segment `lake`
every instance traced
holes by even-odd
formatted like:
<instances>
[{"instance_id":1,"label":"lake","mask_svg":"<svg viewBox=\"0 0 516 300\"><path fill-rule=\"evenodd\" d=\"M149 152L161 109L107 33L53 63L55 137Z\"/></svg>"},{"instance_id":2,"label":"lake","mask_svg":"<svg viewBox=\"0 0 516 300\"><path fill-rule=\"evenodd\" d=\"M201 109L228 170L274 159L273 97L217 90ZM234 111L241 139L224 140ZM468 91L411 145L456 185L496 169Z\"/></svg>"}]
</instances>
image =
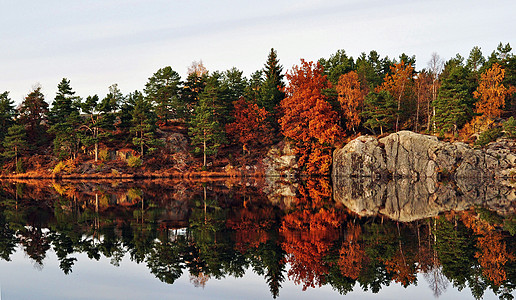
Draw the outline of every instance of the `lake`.
<instances>
[{"instance_id":1,"label":"lake","mask_svg":"<svg viewBox=\"0 0 516 300\"><path fill-rule=\"evenodd\" d=\"M274 178L244 180L192 181L171 180L71 182L36 181L1 181L0 186L0 290L2 299L230 299L340 299L344 296L355 299L398 299L402 298L439 299L512 299L516 281L516 204L513 200L514 189L488 184L483 193L474 193L462 183L439 183L395 181L381 182L358 180L336 181L335 186L326 178L292 181Z\"/></svg>"}]
</instances>

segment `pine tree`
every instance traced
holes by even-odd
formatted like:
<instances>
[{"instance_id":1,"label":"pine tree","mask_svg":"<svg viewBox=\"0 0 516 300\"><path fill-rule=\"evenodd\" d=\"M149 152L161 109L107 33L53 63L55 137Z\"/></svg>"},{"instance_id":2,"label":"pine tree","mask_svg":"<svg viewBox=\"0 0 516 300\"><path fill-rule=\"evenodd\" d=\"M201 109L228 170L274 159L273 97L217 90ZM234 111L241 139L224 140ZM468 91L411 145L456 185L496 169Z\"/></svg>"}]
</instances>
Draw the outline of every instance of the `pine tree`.
<instances>
[{"instance_id":1,"label":"pine tree","mask_svg":"<svg viewBox=\"0 0 516 300\"><path fill-rule=\"evenodd\" d=\"M285 95L283 91L285 85L283 81L283 67L279 63L277 56L277 52L272 48L270 52L266 63L264 66L263 72L265 76L265 79L261 87L260 92L260 96L257 103L260 107L265 108L269 112L273 114L275 113L276 106L284 99Z\"/></svg>"},{"instance_id":2,"label":"pine tree","mask_svg":"<svg viewBox=\"0 0 516 300\"><path fill-rule=\"evenodd\" d=\"M37 86L25 98L19 108L19 123L25 125L27 132L29 143L38 145L45 141L48 111L48 103L44 100L44 96L41 92L41 87Z\"/></svg>"},{"instance_id":3,"label":"pine tree","mask_svg":"<svg viewBox=\"0 0 516 300\"><path fill-rule=\"evenodd\" d=\"M180 75L169 66L160 69L149 78L144 90L146 96L151 103L154 103L155 110L160 123L166 125L169 119L181 117L184 113L185 108L181 100L179 93L181 89L181 80Z\"/></svg>"},{"instance_id":4,"label":"pine tree","mask_svg":"<svg viewBox=\"0 0 516 300\"><path fill-rule=\"evenodd\" d=\"M140 93L134 95L135 104L132 113L132 124L130 131L134 136L132 140L133 145L139 147L141 156L143 157L145 148L146 146L148 153L155 151L157 146L161 145L161 141L156 138L156 134L157 124L156 126L157 116L152 108L152 104Z\"/></svg>"},{"instance_id":5,"label":"pine tree","mask_svg":"<svg viewBox=\"0 0 516 300\"><path fill-rule=\"evenodd\" d=\"M472 96L477 84L472 80L472 73L464 66L462 57L458 55L450 60L445 64L445 67L440 77L441 85L437 99L432 104L435 109L435 114L433 119L436 129L442 134L453 131L456 134L461 127L472 119L473 115L473 109L475 100Z\"/></svg>"},{"instance_id":6,"label":"pine tree","mask_svg":"<svg viewBox=\"0 0 516 300\"><path fill-rule=\"evenodd\" d=\"M374 134L376 134L376 128L380 128L380 134L384 134L384 128L386 131L392 129L396 118L396 110L397 106L395 101L388 91L382 90L378 92L370 92L365 98L362 116L365 120L363 123L364 127L368 128Z\"/></svg>"},{"instance_id":7,"label":"pine tree","mask_svg":"<svg viewBox=\"0 0 516 300\"><path fill-rule=\"evenodd\" d=\"M207 167L207 156L212 155L217 153L220 146L225 143L226 139L221 125L215 113L216 107L214 107L210 100L212 100L207 96L211 94L204 94L205 96L201 98L199 104L195 109L193 117L190 122L189 133L192 145L196 146L195 153L203 153L203 166Z\"/></svg>"},{"instance_id":8,"label":"pine tree","mask_svg":"<svg viewBox=\"0 0 516 300\"><path fill-rule=\"evenodd\" d=\"M70 157L74 158L78 152L81 141L81 133L79 133L81 122L80 116L81 98L76 96L70 85L70 81L65 78L58 84L58 91L54 100L53 105L49 113L49 121L51 125L48 132L54 135L54 152L61 157L69 155Z\"/></svg>"},{"instance_id":9,"label":"pine tree","mask_svg":"<svg viewBox=\"0 0 516 300\"><path fill-rule=\"evenodd\" d=\"M15 164L18 169L18 158L22 153L28 149L27 137L24 125L15 124L10 127L9 128L6 136L3 142L4 151L3 156L9 158L15 158Z\"/></svg>"},{"instance_id":10,"label":"pine tree","mask_svg":"<svg viewBox=\"0 0 516 300\"><path fill-rule=\"evenodd\" d=\"M16 114L16 111L14 107L14 103L9 97L9 92L5 92L0 94L0 140L1 142L7 133L7 129L14 123L14 118Z\"/></svg>"}]
</instances>

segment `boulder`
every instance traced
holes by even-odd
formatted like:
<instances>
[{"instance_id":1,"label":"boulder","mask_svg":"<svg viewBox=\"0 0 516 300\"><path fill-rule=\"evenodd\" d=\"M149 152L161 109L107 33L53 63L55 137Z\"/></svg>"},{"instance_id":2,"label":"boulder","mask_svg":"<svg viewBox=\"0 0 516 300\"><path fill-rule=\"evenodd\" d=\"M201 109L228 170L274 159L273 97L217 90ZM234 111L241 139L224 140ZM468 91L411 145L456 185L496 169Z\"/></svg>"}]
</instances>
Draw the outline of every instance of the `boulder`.
<instances>
[{"instance_id":1,"label":"boulder","mask_svg":"<svg viewBox=\"0 0 516 300\"><path fill-rule=\"evenodd\" d=\"M459 142L452 143L440 141L434 136L423 135L408 131L400 131L380 139L370 136L362 136L350 142L342 148L335 151L333 157L333 168L332 175L334 179L343 176L366 177L383 177L387 174L391 177L405 177L414 179L423 178L432 178L436 180L443 175L452 178L499 178L513 176L516 172L516 141L503 139L488 145L485 149L475 149L466 144Z\"/></svg>"}]
</instances>

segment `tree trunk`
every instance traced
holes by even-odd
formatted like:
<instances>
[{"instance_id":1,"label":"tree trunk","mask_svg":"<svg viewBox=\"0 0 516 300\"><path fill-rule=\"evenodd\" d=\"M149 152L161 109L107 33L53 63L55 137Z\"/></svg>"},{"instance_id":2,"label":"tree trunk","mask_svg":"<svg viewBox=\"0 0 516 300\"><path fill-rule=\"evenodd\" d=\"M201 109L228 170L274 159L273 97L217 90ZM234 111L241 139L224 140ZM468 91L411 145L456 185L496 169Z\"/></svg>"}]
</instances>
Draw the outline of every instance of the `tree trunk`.
<instances>
[{"instance_id":1,"label":"tree trunk","mask_svg":"<svg viewBox=\"0 0 516 300\"><path fill-rule=\"evenodd\" d=\"M207 161L206 152L206 133L204 130L203 135L204 133L203 144L203 164L205 168L206 166L206 159Z\"/></svg>"},{"instance_id":2,"label":"tree trunk","mask_svg":"<svg viewBox=\"0 0 516 300\"><path fill-rule=\"evenodd\" d=\"M98 143L99 142L95 141L95 162L99 161L98 160Z\"/></svg>"},{"instance_id":3,"label":"tree trunk","mask_svg":"<svg viewBox=\"0 0 516 300\"><path fill-rule=\"evenodd\" d=\"M15 146L15 170L17 173L18 169L17 171L18 163L18 148L19 147Z\"/></svg>"},{"instance_id":4,"label":"tree trunk","mask_svg":"<svg viewBox=\"0 0 516 300\"><path fill-rule=\"evenodd\" d=\"M143 157L144 153L143 154L144 149L143 140L143 131L141 131L140 134L141 138L140 143L141 157Z\"/></svg>"}]
</instances>

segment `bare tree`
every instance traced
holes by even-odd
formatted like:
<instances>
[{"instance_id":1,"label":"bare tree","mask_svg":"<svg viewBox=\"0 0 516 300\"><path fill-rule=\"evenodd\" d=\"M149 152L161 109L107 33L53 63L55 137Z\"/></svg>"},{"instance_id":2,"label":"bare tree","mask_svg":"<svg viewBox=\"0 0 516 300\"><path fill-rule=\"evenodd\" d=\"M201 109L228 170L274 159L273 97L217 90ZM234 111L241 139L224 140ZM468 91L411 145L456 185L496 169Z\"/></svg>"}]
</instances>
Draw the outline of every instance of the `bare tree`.
<instances>
[{"instance_id":1,"label":"bare tree","mask_svg":"<svg viewBox=\"0 0 516 300\"><path fill-rule=\"evenodd\" d=\"M431 121L433 116L435 116L435 107L432 111L430 108L430 103L436 101L438 92L440 86L439 77L443 70L444 66L444 62L436 52L433 52L430 61L428 62L429 70L430 75L431 73L432 81L431 89L432 97L432 101L427 103L427 130L431 131L430 130ZM435 122L433 128L435 131Z\"/></svg>"}]
</instances>

